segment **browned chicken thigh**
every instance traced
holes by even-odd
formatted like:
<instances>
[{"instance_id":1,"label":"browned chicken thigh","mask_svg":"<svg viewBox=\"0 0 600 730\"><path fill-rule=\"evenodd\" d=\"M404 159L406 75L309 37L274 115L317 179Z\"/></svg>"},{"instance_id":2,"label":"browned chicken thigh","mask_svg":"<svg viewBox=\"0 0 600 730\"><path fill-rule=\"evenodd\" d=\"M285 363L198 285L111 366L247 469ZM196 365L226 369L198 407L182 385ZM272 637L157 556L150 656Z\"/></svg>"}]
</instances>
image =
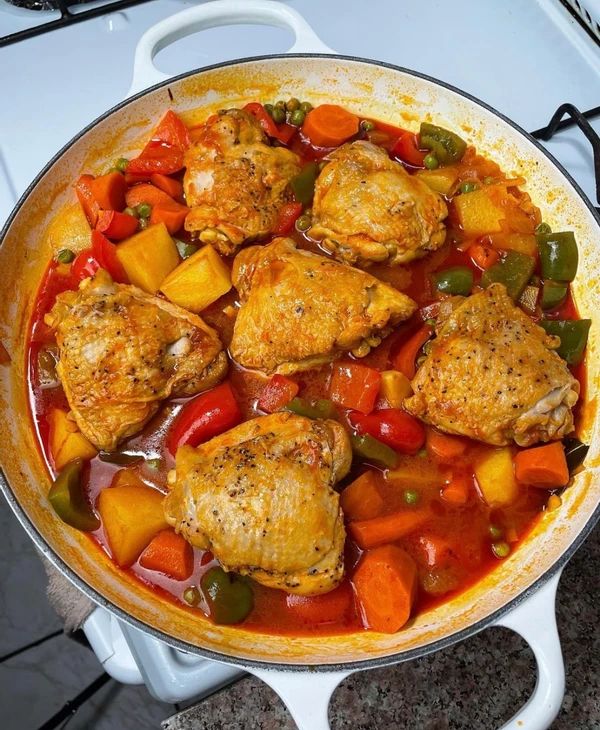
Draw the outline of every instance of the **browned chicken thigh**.
<instances>
[{"instance_id":1,"label":"browned chicken thigh","mask_svg":"<svg viewBox=\"0 0 600 730\"><path fill-rule=\"evenodd\" d=\"M323 247L337 258L348 263L361 265L385 261L392 265L409 262L439 248L445 242L445 227L443 223L448 211L444 200L417 177L408 174L400 163L391 160L385 150L367 141L358 141L342 146L330 155L328 163L317 179L313 204L313 223L309 233L311 237L322 242Z\"/></svg>"},{"instance_id":2,"label":"browned chicken thigh","mask_svg":"<svg viewBox=\"0 0 600 730\"><path fill-rule=\"evenodd\" d=\"M412 414L448 433L464 435L492 445L507 445L513 440L521 446L558 439L570 433L574 428L572 409L578 399L579 383L570 373L565 363L553 350L560 343L531 320L510 298L502 284L493 284L487 289L471 296L458 305L442 324L428 355L412 382L414 394L405 401L405 407Z\"/></svg>"},{"instance_id":3,"label":"browned chicken thigh","mask_svg":"<svg viewBox=\"0 0 600 730\"><path fill-rule=\"evenodd\" d=\"M192 395L215 385L227 372L227 360L218 336L202 319L163 299L149 295L134 286L115 284L104 270L100 270L94 278L83 280L78 291L70 291L59 294L54 306L44 321L55 330L61 358L56 369L75 419L82 433L99 449L113 450L120 440L138 431L158 409L161 400L171 395Z\"/></svg>"},{"instance_id":4,"label":"browned chicken thigh","mask_svg":"<svg viewBox=\"0 0 600 730\"><path fill-rule=\"evenodd\" d=\"M233 254L243 242L263 237L273 232L283 205L292 198L288 186L290 179L300 171L299 157L285 147L270 147L267 137L254 117L242 110L230 109L221 112L208 120L199 139L186 153L184 183L187 204L191 209L185 221L185 228L202 241L211 244L223 255Z\"/></svg>"},{"instance_id":5,"label":"browned chicken thigh","mask_svg":"<svg viewBox=\"0 0 600 730\"><path fill-rule=\"evenodd\" d=\"M289 413L276 413L248 421L196 448L181 446L177 452L173 489L165 501L165 514L168 522L193 545L212 552L225 569L248 575L263 585L302 595L320 594L331 590L339 584L344 574L343 552L345 533L339 497L333 486L350 470L351 454L349 439L343 427L335 421L316 421Z\"/></svg>"},{"instance_id":6,"label":"browned chicken thigh","mask_svg":"<svg viewBox=\"0 0 600 730\"><path fill-rule=\"evenodd\" d=\"M284 374L311 368L331 361L341 353L349 351L358 356L364 356L386 336L394 325L412 315L417 306L410 298L365 272L304 250L297 250L292 239L278 238L266 246L249 248L237 255L231 276L240 296L241 306L236 319L230 350L232 357L245 367Z\"/></svg>"}]
</instances>

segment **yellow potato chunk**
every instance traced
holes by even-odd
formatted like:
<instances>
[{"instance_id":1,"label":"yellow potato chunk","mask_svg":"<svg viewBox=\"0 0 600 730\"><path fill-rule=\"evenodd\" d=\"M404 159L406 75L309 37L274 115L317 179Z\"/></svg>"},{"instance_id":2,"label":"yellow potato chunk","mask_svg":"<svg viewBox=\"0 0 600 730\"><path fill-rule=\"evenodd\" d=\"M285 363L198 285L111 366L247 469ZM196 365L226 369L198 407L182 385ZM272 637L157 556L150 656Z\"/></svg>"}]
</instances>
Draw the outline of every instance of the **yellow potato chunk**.
<instances>
[{"instance_id":1,"label":"yellow potato chunk","mask_svg":"<svg viewBox=\"0 0 600 730\"><path fill-rule=\"evenodd\" d=\"M164 223L157 223L136 234L117 246L117 256L123 267L131 283L150 294L156 294L165 278L179 265L179 255L175 244Z\"/></svg>"},{"instance_id":2,"label":"yellow potato chunk","mask_svg":"<svg viewBox=\"0 0 600 730\"><path fill-rule=\"evenodd\" d=\"M90 247L90 239L91 229L79 202L71 205L64 206L52 219L46 233L47 244L54 254L63 249L69 249L76 254Z\"/></svg>"},{"instance_id":3,"label":"yellow potato chunk","mask_svg":"<svg viewBox=\"0 0 600 730\"><path fill-rule=\"evenodd\" d=\"M395 370L388 370L381 373L380 394L392 408L402 408L403 400L412 394L412 389L410 381L402 372Z\"/></svg>"},{"instance_id":4,"label":"yellow potato chunk","mask_svg":"<svg viewBox=\"0 0 600 730\"><path fill-rule=\"evenodd\" d=\"M514 473L513 460L511 450L506 447L489 452L475 464L475 474L479 488L484 499L490 507L500 507L508 505L515 501L518 495L519 488Z\"/></svg>"},{"instance_id":5,"label":"yellow potato chunk","mask_svg":"<svg viewBox=\"0 0 600 730\"><path fill-rule=\"evenodd\" d=\"M211 245L206 245L179 265L162 283L160 289L170 301L190 311L198 313L230 290L232 285L230 271L219 255Z\"/></svg>"},{"instance_id":6,"label":"yellow potato chunk","mask_svg":"<svg viewBox=\"0 0 600 730\"><path fill-rule=\"evenodd\" d=\"M492 234L490 237L493 247L502 250L513 250L533 257L537 257L538 248L536 238L534 234L518 233L502 233L498 234Z\"/></svg>"},{"instance_id":7,"label":"yellow potato chunk","mask_svg":"<svg viewBox=\"0 0 600 730\"><path fill-rule=\"evenodd\" d=\"M462 194L454 198L453 202L461 225L466 235L471 236L487 233L501 232L501 222L505 217L504 211L496 205L490 192L494 186L488 187Z\"/></svg>"},{"instance_id":8,"label":"yellow potato chunk","mask_svg":"<svg viewBox=\"0 0 600 730\"><path fill-rule=\"evenodd\" d=\"M420 170L415 174L433 190L433 191L443 195L449 195L457 180L458 173L455 167L445 167L432 170Z\"/></svg>"},{"instance_id":9,"label":"yellow potato chunk","mask_svg":"<svg viewBox=\"0 0 600 730\"><path fill-rule=\"evenodd\" d=\"M69 418L67 412L61 409L53 408L48 415L48 422L50 427L49 436L49 446L56 470L60 470L68 463L77 458L88 460L96 456L97 451L94 447L79 430L75 422Z\"/></svg>"},{"instance_id":10,"label":"yellow potato chunk","mask_svg":"<svg viewBox=\"0 0 600 730\"><path fill-rule=\"evenodd\" d=\"M149 487L139 486L108 487L100 492L97 505L108 540L112 556L120 567L126 567L134 562L156 534L168 527L163 510L163 494Z\"/></svg>"}]
</instances>

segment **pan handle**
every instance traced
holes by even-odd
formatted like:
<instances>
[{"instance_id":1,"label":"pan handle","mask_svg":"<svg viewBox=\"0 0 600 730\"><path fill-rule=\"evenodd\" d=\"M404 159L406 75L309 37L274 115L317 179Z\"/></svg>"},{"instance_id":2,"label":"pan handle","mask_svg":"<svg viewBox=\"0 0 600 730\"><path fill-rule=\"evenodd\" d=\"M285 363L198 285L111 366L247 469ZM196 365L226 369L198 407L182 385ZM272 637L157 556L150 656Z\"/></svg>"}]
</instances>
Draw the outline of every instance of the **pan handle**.
<instances>
[{"instance_id":1,"label":"pan handle","mask_svg":"<svg viewBox=\"0 0 600 730\"><path fill-rule=\"evenodd\" d=\"M240 24L260 24L286 28L292 30L295 36L295 42L288 52L293 53L309 52L331 54L335 52L323 43L302 16L294 9L273 0L214 0L184 10L165 19L148 29L140 39L135 52L132 84L127 96L131 96L153 85L168 79L169 75L157 69L154 63L154 58L159 51L180 39L205 29L221 26Z\"/></svg>"},{"instance_id":2,"label":"pan handle","mask_svg":"<svg viewBox=\"0 0 600 730\"><path fill-rule=\"evenodd\" d=\"M286 706L299 730L330 730L328 715L328 710L331 698L338 685L347 677L351 675L353 671L330 672L314 671L288 672L279 670L259 669L247 667L247 671L255 676L268 685L274 690Z\"/></svg>"},{"instance_id":3,"label":"pan handle","mask_svg":"<svg viewBox=\"0 0 600 730\"><path fill-rule=\"evenodd\" d=\"M511 629L521 635L533 650L537 664L537 679L533 694L528 701L500 730L547 730L559 712L565 692L565 672L559 636L556 623L555 606L556 593L562 570L558 572L530 597L500 619L495 625Z\"/></svg>"}]
</instances>

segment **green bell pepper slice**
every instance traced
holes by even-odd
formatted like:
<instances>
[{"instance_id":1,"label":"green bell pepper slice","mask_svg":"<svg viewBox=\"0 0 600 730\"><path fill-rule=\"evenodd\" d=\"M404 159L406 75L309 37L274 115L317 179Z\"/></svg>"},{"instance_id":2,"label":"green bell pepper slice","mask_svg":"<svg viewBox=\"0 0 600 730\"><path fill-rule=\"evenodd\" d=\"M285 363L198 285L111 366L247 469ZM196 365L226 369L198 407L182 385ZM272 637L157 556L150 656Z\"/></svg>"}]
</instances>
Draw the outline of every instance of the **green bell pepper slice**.
<instances>
[{"instance_id":1,"label":"green bell pepper slice","mask_svg":"<svg viewBox=\"0 0 600 730\"><path fill-rule=\"evenodd\" d=\"M330 400L324 399L319 399L311 403L305 399L299 397L295 397L283 408L298 415L307 417L315 420L335 418L338 415L334 405Z\"/></svg>"},{"instance_id":2,"label":"green bell pepper slice","mask_svg":"<svg viewBox=\"0 0 600 730\"><path fill-rule=\"evenodd\" d=\"M114 464L120 466L128 466L142 462L146 458L142 455L134 454L130 454L120 451L111 452L101 451L98 454L99 459L104 462Z\"/></svg>"},{"instance_id":3,"label":"green bell pepper slice","mask_svg":"<svg viewBox=\"0 0 600 730\"><path fill-rule=\"evenodd\" d=\"M460 137L454 133L439 126L423 122L420 127L419 140L420 147L431 150L440 164L451 164L460 161L464 155L467 146L465 141Z\"/></svg>"},{"instance_id":4,"label":"green bell pepper slice","mask_svg":"<svg viewBox=\"0 0 600 730\"><path fill-rule=\"evenodd\" d=\"M579 320L544 320L539 323L548 334L560 337L560 345L556 351L569 365L577 365L582 361L587 343L591 320L587 319Z\"/></svg>"},{"instance_id":5,"label":"green bell pepper slice","mask_svg":"<svg viewBox=\"0 0 600 730\"><path fill-rule=\"evenodd\" d=\"M520 252L510 250L502 260L494 265L484 272L481 279L481 285L486 288L493 283L502 283L506 287L508 295L514 300L518 300L530 279L533 273L535 266L535 262L534 258Z\"/></svg>"},{"instance_id":6,"label":"green bell pepper slice","mask_svg":"<svg viewBox=\"0 0 600 730\"><path fill-rule=\"evenodd\" d=\"M575 438L568 438L563 441L564 450L570 476L582 465L586 457L590 447Z\"/></svg>"},{"instance_id":7,"label":"green bell pepper slice","mask_svg":"<svg viewBox=\"0 0 600 730\"><path fill-rule=\"evenodd\" d=\"M200 584L209 608L211 617L216 624L236 624L242 622L252 610L254 605L253 591L249 582L237 574L225 572L221 567L213 567L202 576Z\"/></svg>"},{"instance_id":8,"label":"green bell pepper slice","mask_svg":"<svg viewBox=\"0 0 600 730\"><path fill-rule=\"evenodd\" d=\"M446 294L468 296L471 292L473 285L473 273L470 268L462 266L456 266L442 271L436 272L433 276L435 285L438 291Z\"/></svg>"},{"instance_id":9,"label":"green bell pepper slice","mask_svg":"<svg viewBox=\"0 0 600 730\"><path fill-rule=\"evenodd\" d=\"M355 455L374 463L382 467L392 469L396 467L398 460L398 456L396 452L384 443L367 434L361 435L353 434L351 437L352 448Z\"/></svg>"},{"instance_id":10,"label":"green bell pepper slice","mask_svg":"<svg viewBox=\"0 0 600 730\"><path fill-rule=\"evenodd\" d=\"M318 175L319 169L317 162L308 162L299 173L290 180L290 186L297 201L305 205L310 204L314 196L315 186L315 182Z\"/></svg>"},{"instance_id":11,"label":"green bell pepper slice","mask_svg":"<svg viewBox=\"0 0 600 730\"><path fill-rule=\"evenodd\" d=\"M537 233L536 238L540 255L542 278L556 281L567 282L573 281L576 275L578 266L578 249L573 231L553 233Z\"/></svg>"},{"instance_id":12,"label":"green bell pepper slice","mask_svg":"<svg viewBox=\"0 0 600 730\"><path fill-rule=\"evenodd\" d=\"M550 280L544 281L542 292L541 306L544 311L552 310L564 302L568 291L568 284Z\"/></svg>"},{"instance_id":13,"label":"green bell pepper slice","mask_svg":"<svg viewBox=\"0 0 600 730\"><path fill-rule=\"evenodd\" d=\"M93 531L99 528L101 523L86 500L81 485L81 477L83 466L83 460L75 459L64 467L56 478L48 494L49 501L57 514L63 522L75 528L85 532Z\"/></svg>"}]
</instances>

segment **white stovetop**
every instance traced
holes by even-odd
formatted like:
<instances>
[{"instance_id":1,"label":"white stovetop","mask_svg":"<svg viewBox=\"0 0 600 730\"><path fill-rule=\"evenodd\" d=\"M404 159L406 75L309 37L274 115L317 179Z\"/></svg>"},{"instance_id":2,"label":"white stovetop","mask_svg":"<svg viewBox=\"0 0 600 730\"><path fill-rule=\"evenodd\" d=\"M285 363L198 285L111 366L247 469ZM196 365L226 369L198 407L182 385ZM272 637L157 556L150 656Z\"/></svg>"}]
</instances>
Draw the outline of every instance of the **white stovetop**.
<instances>
[{"instance_id":1,"label":"white stovetop","mask_svg":"<svg viewBox=\"0 0 600 730\"><path fill-rule=\"evenodd\" d=\"M543 126L560 103L570 101L584 110L600 104L600 50L556 0L509 0L479 3L468 0L388 0L288 0L316 29L325 43L342 53L374 58L421 71L451 83L479 97L530 130ZM137 40L151 24L194 3L187 0L155 0L0 49L0 223L5 219L16 200L46 161L82 127L123 98L130 84L133 54ZM292 44L288 31L265 27L241 26L208 30L180 42L158 54L159 67L168 72L179 73L208 64L243 56L282 52ZM593 193L590 149L577 133L563 136L551 146L591 197ZM13 9L0 0L0 36L37 23L40 14Z\"/></svg>"}]
</instances>

